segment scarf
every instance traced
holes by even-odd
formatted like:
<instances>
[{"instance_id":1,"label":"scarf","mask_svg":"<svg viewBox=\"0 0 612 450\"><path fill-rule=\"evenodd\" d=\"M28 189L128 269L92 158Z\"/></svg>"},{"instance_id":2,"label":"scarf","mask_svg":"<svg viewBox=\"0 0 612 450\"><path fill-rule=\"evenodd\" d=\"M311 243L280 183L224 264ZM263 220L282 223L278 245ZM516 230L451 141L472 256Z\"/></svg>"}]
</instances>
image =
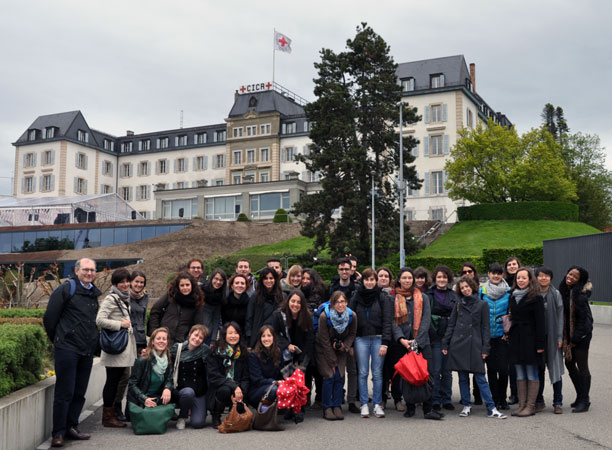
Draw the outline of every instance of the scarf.
<instances>
[{"instance_id":1,"label":"scarf","mask_svg":"<svg viewBox=\"0 0 612 450\"><path fill-rule=\"evenodd\" d=\"M178 290L175 300L179 305L186 307L195 307L196 301L194 297L193 297L191 293L185 296L179 291Z\"/></svg>"},{"instance_id":2,"label":"scarf","mask_svg":"<svg viewBox=\"0 0 612 450\"><path fill-rule=\"evenodd\" d=\"M130 290L130 298L135 300L139 300L141 299L147 294L146 289L143 289L140 293L136 293L136 292Z\"/></svg>"},{"instance_id":3,"label":"scarf","mask_svg":"<svg viewBox=\"0 0 612 450\"><path fill-rule=\"evenodd\" d=\"M120 298L122 302L126 304L126 305L129 304L130 292L130 290L124 291L119 290L118 286L113 285L112 287L111 285L111 293L115 294Z\"/></svg>"},{"instance_id":4,"label":"scarf","mask_svg":"<svg viewBox=\"0 0 612 450\"><path fill-rule=\"evenodd\" d=\"M329 312L331 322L333 327L338 334L342 334L346 329L349 323L350 315L349 317L348 307L341 315L332 307L330 307Z\"/></svg>"},{"instance_id":5,"label":"scarf","mask_svg":"<svg viewBox=\"0 0 612 450\"><path fill-rule=\"evenodd\" d=\"M210 282L203 285L203 290L205 294L205 300L206 304L213 306L218 306L222 304L223 298L223 286L219 289L214 290Z\"/></svg>"},{"instance_id":6,"label":"scarf","mask_svg":"<svg viewBox=\"0 0 612 450\"><path fill-rule=\"evenodd\" d=\"M217 348L217 354L223 357L223 364L226 370L226 378L234 380L235 365L235 361L240 358L241 354L241 350L239 344L236 349L235 349L228 344L224 350Z\"/></svg>"},{"instance_id":7,"label":"scarf","mask_svg":"<svg viewBox=\"0 0 612 450\"><path fill-rule=\"evenodd\" d=\"M154 349L151 353L155 356L156 361L153 367L153 371L161 378L163 379L168 366L168 358L165 352L161 358Z\"/></svg>"},{"instance_id":8,"label":"scarf","mask_svg":"<svg viewBox=\"0 0 612 450\"><path fill-rule=\"evenodd\" d=\"M411 296L407 297L411 294L409 290L405 290L400 288L396 288L395 305L395 321L398 326L408 321L407 301L413 301L413 338L417 337L422 319L423 305L423 299L421 291L418 289L414 289Z\"/></svg>"},{"instance_id":9,"label":"scarf","mask_svg":"<svg viewBox=\"0 0 612 450\"><path fill-rule=\"evenodd\" d=\"M230 294L227 299L227 303L230 305L247 305L249 301L249 296L246 291L242 293L239 297L236 297L236 294L232 291L231 290Z\"/></svg>"},{"instance_id":10,"label":"scarf","mask_svg":"<svg viewBox=\"0 0 612 450\"><path fill-rule=\"evenodd\" d=\"M368 289L361 285L358 289L359 294L357 300L360 304L364 305L366 308L370 308L373 304L375 300L379 299L380 288L377 286L371 289Z\"/></svg>"},{"instance_id":11,"label":"scarf","mask_svg":"<svg viewBox=\"0 0 612 450\"><path fill-rule=\"evenodd\" d=\"M506 281L502 279L499 284L495 285L489 279L484 283L484 287L486 291L486 295L492 300L496 300L504 296L508 291L509 287Z\"/></svg>"},{"instance_id":12,"label":"scarf","mask_svg":"<svg viewBox=\"0 0 612 450\"><path fill-rule=\"evenodd\" d=\"M568 332L567 327L563 327L564 331L563 342L562 347L564 355L565 360L570 361L573 359L572 354L572 350L571 336L574 336L575 322L575 310L574 293L574 289L571 288L569 298L569 337L567 333Z\"/></svg>"},{"instance_id":13,"label":"scarf","mask_svg":"<svg viewBox=\"0 0 612 450\"><path fill-rule=\"evenodd\" d=\"M303 286L300 289L305 296L307 300L311 295L312 293L312 284L307 284L309 285Z\"/></svg>"},{"instance_id":14,"label":"scarf","mask_svg":"<svg viewBox=\"0 0 612 450\"><path fill-rule=\"evenodd\" d=\"M530 288L527 288L523 289L518 289L514 290L512 294L516 300L517 306L521 301L526 295L529 289Z\"/></svg>"},{"instance_id":15,"label":"scarf","mask_svg":"<svg viewBox=\"0 0 612 450\"><path fill-rule=\"evenodd\" d=\"M180 356L180 362L189 362L200 359L204 359L205 355L209 352L209 347L203 343L199 346L197 348L191 349L188 348L188 340L183 343L177 345L182 345L182 348Z\"/></svg>"}]
</instances>

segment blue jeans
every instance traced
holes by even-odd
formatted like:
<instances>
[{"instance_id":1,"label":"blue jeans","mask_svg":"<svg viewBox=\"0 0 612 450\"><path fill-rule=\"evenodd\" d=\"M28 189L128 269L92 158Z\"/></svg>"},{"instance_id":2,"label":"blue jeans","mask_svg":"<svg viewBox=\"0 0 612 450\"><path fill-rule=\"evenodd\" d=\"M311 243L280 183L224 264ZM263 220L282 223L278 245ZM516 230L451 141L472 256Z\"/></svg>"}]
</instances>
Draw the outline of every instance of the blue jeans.
<instances>
[{"instance_id":1,"label":"blue jeans","mask_svg":"<svg viewBox=\"0 0 612 450\"><path fill-rule=\"evenodd\" d=\"M442 354L441 347L441 341L432 342L433 364L432 376L434 386L432 400L433 404L444 404L451 403L452 391L452 375L451 371L446 369L448 356Z\"/></svg>"},{"instance_id":2,"label":"blue jeans","mask_svg":"<svg viewBox=\"0 0 612 450\"><path fill-rule=\"evenodd\" d=\"M192 428L203 428L205 423L207 413L206 406L206 395L196 398L194 390L190 387L186 387L178 390L178 404L180 409L179 418L187 418L189 414L189 410L191 410L191 424Z\"/></svg>"},{"instance_id":3,"label":"blue jeans","mask_svg":"<svg viewBox=\"0 0 612 450\"><path fill-rule=\"evenodd\" d=\"M525 365L515 364L516 376L516 380L522 380L539 381L538 372L538 367L535 365Z\"/></svg>"},{"instance_id":4,"label":"blue jeans","mask_svg":"<svg viewBox=\"0 0 612 450\"><path fill-rule=\"evenodd\" d=\"M359 386L359 398L361 405L368 404L368 377L370 370L369 366L371 361L371 369L373 381L373 395L372 397L374 405L382 403L382 374L384 361L385 357L378 356L382 340L380 336L367 336L365 337L356 337L354 346L357 362Z\"/></svg>"},{"instance_id":5,"label":"blue jeans","mask_svg":"<svg viewBox=\"0 0 612 450\"><path fill-rule=\"evenodd\" d=\"M54 353L56 376L56 380L53 405L53 422L52 435L58 434L65 435L67 428L78 426L80 414L84 405L86 392L93 363L93 357L89 356L81 355L73 351L59 348L55 348Z\"/></svg>"},{"instance_id":6,"label":"blue jeans","mask_svg":"<svg viewBox=\"0 0 612 450\"><path fill-rule=\"evenodd\" d=\"M495 404L493 400L490 388L484 373L473 373L474 380L475 380L479 387L482 399L486 406L489 413L495 408ZM471 400L469 376L470 372L464 371L458 371L461 402L464 406L472 406Z\"/></svg>"},{"instance_id":7,"label":"blue jeans","mask_svg":"<svg viewBox=\"0 0 612 450\"><path fill-rule=\"evenodd\" d=\"M334 368L333 376L329 378L323 378L322 389L322 402L324 409L342 406L344 379L340 374L338 368Z\"/></svg>"}]
</instances>

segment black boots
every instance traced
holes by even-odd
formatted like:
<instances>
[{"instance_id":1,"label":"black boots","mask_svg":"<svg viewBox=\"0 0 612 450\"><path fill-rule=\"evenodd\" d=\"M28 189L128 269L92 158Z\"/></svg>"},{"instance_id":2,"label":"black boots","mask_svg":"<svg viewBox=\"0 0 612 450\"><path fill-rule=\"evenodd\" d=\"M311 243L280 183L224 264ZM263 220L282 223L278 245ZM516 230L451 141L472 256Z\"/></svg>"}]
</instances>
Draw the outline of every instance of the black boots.
<instances>
[{"instance_id":1,"label":"black boots","mask_svg":"<svg viewBox=\"0 0 612 450\"><path fill-rule=\"evenodd\" d=\"M576 378L578 378L577 392L578 396L577 400L573 406L572 413L579 413L588 411L590 406L590 399L589 395L591 382L591 375L580 375Z\"/></svg>"}]
</instances>

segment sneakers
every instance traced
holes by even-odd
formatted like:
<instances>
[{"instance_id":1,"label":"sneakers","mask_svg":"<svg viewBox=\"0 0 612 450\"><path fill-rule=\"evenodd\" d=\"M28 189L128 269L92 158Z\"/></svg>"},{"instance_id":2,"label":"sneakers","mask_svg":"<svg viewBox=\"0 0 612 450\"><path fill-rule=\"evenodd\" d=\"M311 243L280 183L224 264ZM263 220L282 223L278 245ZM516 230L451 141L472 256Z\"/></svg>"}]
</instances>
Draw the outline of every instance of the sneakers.
<instances>
[{"instance_id":1,"label":"sneakers","mask_svg":"<svg viewBox=\"0 0 612 450\"><path fill-rule=\"evenodd\" d=\"M493 408L491 412L490 413L489 412L487 417L489 418L502 419L506 419L507 417L506 415L497 410L497 408Z\"/></svg>"},{"instance_id":2,"label":"sneakers","mask_svg":"<svg viewBox=\"0 0 612 450\"><path fill-rule=\"evenodd\" d=\"M176 423L176 428L179 430L184 430L186 425L186 420L183 418L178 418L177 422Z\"/></svg>"},{"instance_id":3,"label":"sneakers","mask_svg":"<svg viewBox=\"0 0 612 450\"><path fill-rule=\"evenodd\" d=\"M360 412L362 418L368 418L369 416L369 409L367 404L363 404L365 405L361 405Z\"/></svg>"},{"instance_id":4,"label":"sneakers","mask_svg":"<svg viewBox=\"0 0 612 450\"><path fill-rule=\"evenodd\" d=\"M384 418L385 416L384 410L382 406L380 404L376 404L375 406L374 404L374 413L375 417L380 418Z\"/></svg>"},{"instance_id":5,"label":"sneakers","mask_svg":"<svg viewBox=\"0 0 612 450\"><path fill-rule=\"evenodd\" d=\"M471 406L464 406L462 410L459 414L460 417L467 417L471 415ZM495 411L497 410L495 409L494 409Z\"/></svg>"}]
</instances>

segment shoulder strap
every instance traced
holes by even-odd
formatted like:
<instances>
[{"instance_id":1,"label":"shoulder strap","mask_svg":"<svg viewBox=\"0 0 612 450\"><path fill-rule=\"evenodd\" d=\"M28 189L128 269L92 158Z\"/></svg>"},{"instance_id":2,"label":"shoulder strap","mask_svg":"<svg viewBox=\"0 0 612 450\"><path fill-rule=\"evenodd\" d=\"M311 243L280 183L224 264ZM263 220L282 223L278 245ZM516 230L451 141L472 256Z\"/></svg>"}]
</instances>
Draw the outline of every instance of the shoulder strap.
<instances>
[{"instance_id":1,"label":"shoulder strap","mask_svg":"<svg viewBox=\"0 0 612 450\"><path fill-rule=\"evenodd\" d=\"M174 387L176 388L178 385L178 379L180 360L180 355L181 357L183 343L181 341L177 346L177 352L175 358L175 360L173 378Z\"/></svg>"},{"instance_id":2,"label":"shoulder strap","mask_svg":"<svg viewBox=\"0 0 612 450\"><path fill-rule=\"evenodd\" d=\"M291 343L291 339L287 324L286 315L283 311L280 311L284 324L287 341L288 339L289 343Z\"/></svg>"},{"instance_id":3,"label":"shoulder strap","mask_svg":"<svg viewBox=\"0 0 612 450\"><path fill-rule=\"evenodd\" d=\"M71 298L75 295L76 289L76 281L72 278L71 278L68 280L70 285L70 289L69 293Z\"/></svg>"},{"instance_id":4,"label":"shoulder strap","mask_svg":"<svg viewBox=\"0 0 612 450\"><path fill-rule=\"evenodd\" d=\"M114 299L115 303L119 308L123 316L126 317L126 315L119 301L119 298L117 294L108 294Z\"/></svg>"}]
</instances>

